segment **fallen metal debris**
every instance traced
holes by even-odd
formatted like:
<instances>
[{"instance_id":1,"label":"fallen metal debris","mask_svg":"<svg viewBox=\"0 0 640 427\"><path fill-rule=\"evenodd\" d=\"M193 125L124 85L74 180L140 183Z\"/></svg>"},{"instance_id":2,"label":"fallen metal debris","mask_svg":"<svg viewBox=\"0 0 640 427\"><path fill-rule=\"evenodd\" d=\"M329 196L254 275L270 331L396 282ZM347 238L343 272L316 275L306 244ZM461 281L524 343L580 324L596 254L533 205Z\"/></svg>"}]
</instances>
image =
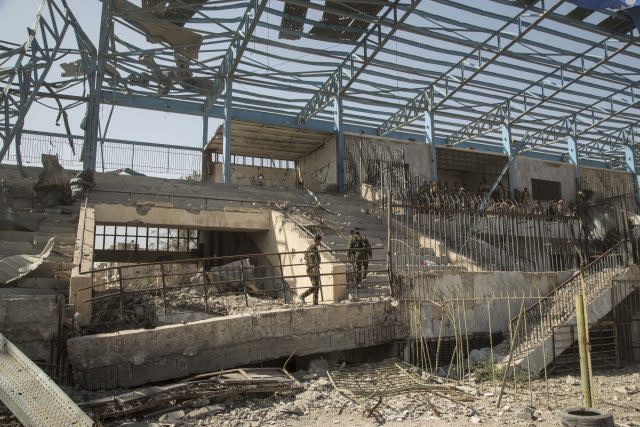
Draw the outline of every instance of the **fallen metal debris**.
<instances>
[{"instance_id":1,"label":"fallen metal debris","mask_svg":"<svg viewBox=\"0 0 640 427\"><path fill-rule=\"evenodd\" d=\"M60 427L73 426L80 427L84 426L91 427L94 423L49 377L6 338L0 333L0 399L25 427L45 426Z\"/></svg>"},{"instance_id":2,"label":"fallen metal debris","mask_svg":"<svg viewBox=\"0 0 640 427\"><path fill-rule=\"evenodd\" d=\"M44 208L62 204L63 206L71 203L71 190L69 182L69 178L65 170L60 164L57 155L52 155L42 154L42 159L43 169L33 187L35 193L34 202L34 206Z\"/></svg>"},{"instance_id":3,"label":"fallen metal debris","mask_svg":"<svg viewBox=\"0 0 640 427\"><path fill-rule=\"evenodd\" d=\"M418 393L422 392L445 393L452 397L452 400L466 401L473 400L472 396L456 388L456 383L447 384L443 379L429 374L425 379L419 374L420 370L412 365L391 360L375 363L350 366L327 371L328 375L334 386L340 392L362 397L381 396L393 396L405 393Z\"/></svg>"},{"instance_id":4,"label":"fallen metal debris","mask_svg":"<svg viewBox=\"0 0 640 427\"><path fill-rule=\"evenodd\" d=\"M377 410L382 403L383 398L412 393L427 393L447 400L463 407L467 406L464 402L475 400L473 396L462 389L453 381L449 381L430 374L419 375L420 370L414 366L401 362L392 360L369 364L356 365L347 367L343 366L333 370L328 370L327 374L334 388L357 405L363 407L365 417L374 417L378 422L382 422L383 418ZM439 414L439 410L427 396L426 400L434 413Z\"/></svg>"},{"instance_id":5,"label":"fallen metal debris","mask_svg":"<svg viewBox=\"0 0 640 427\"><path fill-rule=\"evenodd\" d=\"M248 368L223 371L198 375L182 382L161 386L155 386L138 389L124 394L91 401L80 405L98 418L103 419L110 419L119 418L136 414L145 414L153 416L186 408L193 407L194 401L205 399L212 401L220 401L234 396L257 393L294 393L299 386L298 382L284 370L275 368Z\"/></svg>"},{"instance_id":6,"label":"fallen metal debris","mask_svg":"<svg viewBox=\"0 0 640 427\"><path fill-rule=\"evenodd\" d=\"M0 260L0 284L7 284L20 278L26 275L40 266L43 262L51 253L54 243L55 238L53 236L47 243L45 247L41 253L36 255L14 255Z\"/></svg>"}]
</instances>

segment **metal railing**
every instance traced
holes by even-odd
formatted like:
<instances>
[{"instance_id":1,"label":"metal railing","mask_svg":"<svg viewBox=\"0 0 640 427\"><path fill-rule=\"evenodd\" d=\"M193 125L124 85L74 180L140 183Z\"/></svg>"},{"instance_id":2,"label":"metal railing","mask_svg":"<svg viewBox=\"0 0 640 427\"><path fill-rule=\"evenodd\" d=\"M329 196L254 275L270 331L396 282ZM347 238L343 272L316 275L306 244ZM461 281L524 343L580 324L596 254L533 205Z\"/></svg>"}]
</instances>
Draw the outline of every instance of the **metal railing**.
<instances>
[{"instance_id":1,"label":"metal railing","mask_svg":"<svg viewBox=\"0 0 640 427\"><path fill-rule=\"evenodd\" d=\"M577 218L566 216L550 217L514 212L505 213L491 212L482 213L473 209L439 208L417 208L411 205L397 205L393 204L391 216L392 222L394 266L419 266L425 269L440 268L444 266L457 267L470 271L560 271L574 268L579 264L574 243L580 240L581 228Z\"/></svg>"},{"instance_id":2,"label":"metal railing","mask_svg":"<svg viewBox=\"0 0 640 427\"><path fill-rule=\"evenodd\" d=\"M574 296L584 289L587 303L591 302L611 287L615 278L625 271L627 266L626 241L622 240L542 298L537 302L524 310L522 318L518 323L519 315L510 320L511 335L518 341L517 352L522 352L545 339L552 333L553 328L563 324L575 313Z\"/></svg>"},{"instance_id":3,"label":"metal railing","mask_svg":"<svg viewBox=\"0 0 640 427\"><path fill-rule=\"evenodd\" d=\"M367 279L362 284L354 265L338 260L322 260L318 274L308 274L304 257L308 251L293 252L267 253L187 259L173 261L114 266L91 271L92 285L75 291L78 295L91 291L91 297L84 300L92 305L92 315L88 332L100 332L138 327L151 327L160 324L178 323L230 314L270 310L295 301L295 295L312 288L310 276L317 276L321 284L318 297L320 302L337 302L350 295L356 298L371 296L390 295L388 269L369 270ZM368 263L376 266L384 265L382 248L371 248L374 254ZM332 255L348 253L348 249L336 250L318 250L322 254L327 253ZM330 287L334 292L325 292ZM313 301L309 295L307 303Z\"/></svg>"},{"instance_id":4,"label":"metal railing","mask_svg":"<svg viewBox=\"0 0 640 427\"><path fill-rule=\"evenodd\" d=\"M101 172L106 172L128 168L134 171L152 176L160 176L166 178L179 178L194 177L198 179L202 166L202 149L198 147L181 146L106 138L98 142L96 169ZM42 153L57 155L61 165L70 170L82 170L82 162L80 158L84 142L82 136L72 135L73 149L69 143L69 136L65 134L27 130L22 132L21 155L22 163L26 166L41 166L41 157ZM5 161L14 164L18 161L14 147L7 154Z\"/></svg>"}]
</instances>

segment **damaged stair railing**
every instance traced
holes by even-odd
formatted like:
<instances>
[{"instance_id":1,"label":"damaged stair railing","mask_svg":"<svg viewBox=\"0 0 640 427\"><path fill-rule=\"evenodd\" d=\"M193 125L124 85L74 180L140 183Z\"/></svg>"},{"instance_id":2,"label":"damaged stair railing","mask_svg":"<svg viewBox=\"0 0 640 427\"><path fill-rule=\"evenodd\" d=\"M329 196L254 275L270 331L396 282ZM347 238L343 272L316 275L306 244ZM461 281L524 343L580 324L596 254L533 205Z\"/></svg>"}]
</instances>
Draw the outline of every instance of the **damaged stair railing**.
<instances>
[{"instance_id":1,"label":"damaged stair railing","mask_svg":"<svg viewBox=\"0 0 640 427\"><path fill-rule=\"evenodd\" d=\"M532 346L544 339L551 334L553 328L561 325L575 313L574 296L581 291L581 277L583 273L586 284L586 294L587 302L611 288L614 278L624 271L627 264L625 257L626 240L621 240L599 257L576 273L570 278L546 295L543 299L527 308L524 313L526 321L519 329L515 329L516 318L511 319L510 324L519 338L520 345L516 350L521 353L526 350L525 346ZM527 332L522 328L526 322Z\"/></svg>"}]
</instances>

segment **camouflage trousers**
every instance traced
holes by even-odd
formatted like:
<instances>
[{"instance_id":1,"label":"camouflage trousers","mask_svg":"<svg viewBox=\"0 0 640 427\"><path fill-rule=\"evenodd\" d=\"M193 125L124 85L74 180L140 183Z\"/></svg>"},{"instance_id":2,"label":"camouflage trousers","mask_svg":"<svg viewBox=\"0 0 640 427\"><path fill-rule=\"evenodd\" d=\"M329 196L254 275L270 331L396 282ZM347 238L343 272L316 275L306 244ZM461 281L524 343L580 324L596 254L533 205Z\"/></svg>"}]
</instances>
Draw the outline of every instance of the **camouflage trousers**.
<instances>
[{"instance_id":1,"label":"camouflage trousers","mask_svg":"<svg viewBox=\"0 0 640 427\"><path fill-rule=\"evenodd\" d=\"M361 284L362 280L366 279L367 274L368 270L368 259L356 259L354 262L354 274L355 280L357 284Z\"/></svg>"},{"instance_id":2,"label":"camouflage trousers","mask_svg":"<svg viewBox=\"0 0 640 427\"><path fill-rule=\"evenodd\" d=\"M320 275L318 267L307 267L307 273L310 279L311 287L301 294L300 297L303 299L312 294L313 294L313 304L316 305L318 304L318 298L321 284L320 281Z\"/></svg>"}]
</instances>

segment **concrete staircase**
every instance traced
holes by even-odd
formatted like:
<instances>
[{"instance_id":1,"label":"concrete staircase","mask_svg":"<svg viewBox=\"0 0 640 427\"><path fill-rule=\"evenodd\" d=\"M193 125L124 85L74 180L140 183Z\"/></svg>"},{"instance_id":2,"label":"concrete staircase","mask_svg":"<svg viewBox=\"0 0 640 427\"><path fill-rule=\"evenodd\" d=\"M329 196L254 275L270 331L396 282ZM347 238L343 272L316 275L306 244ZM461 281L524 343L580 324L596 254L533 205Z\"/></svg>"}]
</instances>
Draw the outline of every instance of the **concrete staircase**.
<instances>
[{"instance_id":1,"label":"concrete staircase","mask_svg":"<svg viewBox=\"0 0 640 427\"><path fill-rule=\"evenodd\" d=\"M62 344L62 322L63 308L66 303L75 242L78 206L55 206L39 211L32 209L33 194L32 187L38 172L32 170L28 177L23 177L15 170L8 170L3 167L2 175L5 179L4 199L0 201L0 259L14 255L40 253L50 238L56 238L53 250L48 258L34 271L21 278L6 285L0 285L0 331L31 359L39 363L43 363L48 372L55 372L56 366L61 365L58 357Z\"/></svg>"},{"instance_id":2,"label":"concrete staircase","mask_svg":"<svg viewBox=\"0 0 640 427\"><path fill-rule=\"evenodd\" d=\"M334 255L338 260L347 264L349 273L353 270L345 250L351 238L350 230L357 228L369 241L373 249L373 254L367 269L372 272L367 277L366 282L360 288L351 290L353 296L364 298L389 294L389 278L387 272L387 227L386 222L377 211L373 210L371 205L357 196L352 194L341 195L322 193L324 194L307 195L307 207L294 208L287 218L304 229L310 237L314 234L321 234L323 238L323 243L326 248L337 251ZM350 273L348 277L350 282L354 281Z\"/></svg>"},{"instance_id":3,"label":"concrete staircase","mask_svg":"<svg viewBox=\"0 0 640 427\"><path fill-rule=\"evenodd\" d=\"M582 280L578 272L537 303L529 307L520 315L511 320L511 332L516 344L514 352L514 365L537 374L552 362L554 358L572 345L575 341L568 326L576 324L574 296L582 291ZM626 241L621 241L584 268L584 284L587 301L588 320L591 325L596 323L610 312L614 307L631 293L633 286L617 286L617 281L640 280L640 271L637 266L627 266L623 251Z\"/></svg>"},{"instance_id":4,"label":"concrete staircase","mask_svg":"<svg viewBox=\"0 0 640 427\"><path fill-rule=\"evenodd\" d=\"M61 207L49 208L47 213L41 212L33 212L28 208L9 208L5 213L5 220L0 230L0 258L18 254L32 254L39 253L44 247L50 238L55 238L55 245L51 254L40 267L23 278L11 283L11 287L21 288L46 289L64 292L68 292L68 281L71 270L76 231L77 214L74 207ZM16 219L7 221L7 217Z\"/></svg>"}]
</instances>

